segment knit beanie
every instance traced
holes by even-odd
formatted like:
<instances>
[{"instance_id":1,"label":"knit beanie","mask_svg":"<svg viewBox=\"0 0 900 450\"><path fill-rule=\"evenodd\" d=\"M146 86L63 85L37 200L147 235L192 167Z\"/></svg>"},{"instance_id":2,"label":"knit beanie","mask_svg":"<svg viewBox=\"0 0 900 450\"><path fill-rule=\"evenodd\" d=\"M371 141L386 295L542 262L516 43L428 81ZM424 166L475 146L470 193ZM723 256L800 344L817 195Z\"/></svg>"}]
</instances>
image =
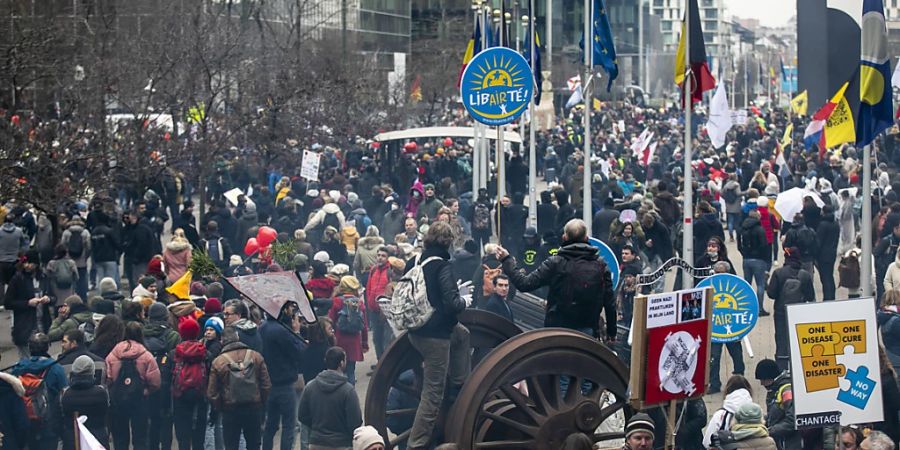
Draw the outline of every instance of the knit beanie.
<instances>
[{"instance_id":1,"label":"knit beanie","mask_svg":"<svg viewBox=\"0 0 900 450\"><path fill-rule=\"evenodd\" d=\"M224 288L222 284L218 282L213 282L208 285L206 291L207 297L211 298L222 299L224 292Z\"/></svg>"},{"instance_id":2,"label":"knit beanie","mask_svg":"<svg viewBox=\"0 0 900 450\"><path fill-rule=\"evenodd\" d=\"M746 424L760 424L763 422L762 411L759 405L751 402L741 405L735 413L734 416L737 423Z\"/></svg>"},{"instance_id":3,"label":"knit beanie","mask_svg":"<svg viewBox=\"0 0 900 450\"><path fill-rule=\"evenodd\" d=\"M81 355L75 359L72 365L71 373L74 375L81 375L92 374L95 369L94 362L89 356L85 355Z\"/></svg>"},{"instance_id":4,"label":"knit beanie","mask_svg":"<svg viewBox=\"0 0 900 450\"><path fill-rule=\"evenodd\" d=\"M211 328L217 333L220 337L225 326L221 318L215 317L211 317L206 320L204 328Z\"/></svg>"},{"instance_id":5,"label":"knit beanie","mask_svg":"<svg viewBox=\"0 0 900 450\"><path fill-rule=\"evenodd\" d=\"M163 303L159 302L154 302L149 308L148 318L152 321L166 321L168 317L168 311L166 307Z\"/></svg>"},{"instance_id":6,"label":"knit beanie","mask_svg":"<svg viewBox=\"0 0 900 450\"><path fill-rule=\"evenodd\" d=\"M202 283L198 281L191 282L189 293L192 296L207 296L207 288Z\"/></svg>"},{"instance_id":7,"label":"knit beanie","mask_svg":"<svg viewBox=\"0 0 900 450\"><path fill-rule=\"evenodd\" d=\"M110 277L104 277L99 283L99 287L98 287L100 294L117 291L118 289L114 280Z\"/></svg>"},{"instance_id":8,"label":"knit beanie","mask_svg":"<svg viewBox=\"0 0 900 450\"><path fill-rule=\"evenodd\" d=\"M150 276L144 276L139 280L139 284L145 288L149 288L150 286L155 284L157 280L154 277Z\"/></svg>"},{"instance_id":9,"label":"knit beanie","mask_svg":"<svg viewBox=\"0 0 900 450\"><path fill-rule=\"evenodd\" d=\"M204 312L211 315L220 313L222 310L220 299L213 297L207 299L204 308Z\"/></svg>"},{"instance_id":10,"label":"knit beanie","mask_svg":"<svg viewBox=\"0 0 900 450\"><path fill-rule=\"evenodd\" d=\"M372 445L379 444L384 445L384 441L382 437L374 427L370 426L361 426L355 430L353 434L352 449L355 450L368 450Z\"/></svg>"},{"instance_id":11,"label":"knit beanie","mask_svg":"<svg viewBox=\"0 0 900 450\"><path fill-rule=\"evenodd\" d=\"M360 288L360 284L357 278L351 275L346 275L341 278L339 287L340 291L345 292L357 292Z\"/></svg>"},{"instance_id":12,"label":"knit beanie","mask_svg":"<svg viewBox=\"0 0 900 450\"><path fill-rule=\"evenodd\" d=\"M200 327L196 320L189 316L181 317L178 327L178 332L182 340L187 341L196 340L200 334Z\"/></svg>"},{"instance_id":13,"label":"knit beanie","mask_svg":"<svg viewBox=\"0 0 900 450\"><path fill-rule=\"evenodd\" d=\"M239 266L243 264L243 262L242 258L238 255L232 255L229 260L229 265L232 266Z\"/></svg>"},{"instance_id":14,"label":"knit beanie","mask_svg":"<svg viewBox=\"0 0 900 450\"><path fill-rule=\"evenodd\" d=\"M655 423L649 415L645 413L637 413L629 419L625 428L625 437L626 439L636 432L645 432L650 434L655 440Z\"/></svg>"},{"instance_id":15,"label":"knit beanie","mask_svg":"<svg viewBox=\"0 0 900 450\"><path fill-rule=\"evenodd\" d=\"M111 314L115 314L115 304L112 300L104 299L101 297L96 297L91 300L90 305L93 312L104 315Z\"/></svg>"},{"instance_id":16,"label":"knit beanie","mask_svg":"<svg viewBox=\"0 0 900 450\"><path fill-rule=\"evenodd\" d=\"M755 378L758 380L774 380L780 375L781 371L775 361L771 359L762 359L757 365L755 371Z\"/></svg>"}]
</instances>

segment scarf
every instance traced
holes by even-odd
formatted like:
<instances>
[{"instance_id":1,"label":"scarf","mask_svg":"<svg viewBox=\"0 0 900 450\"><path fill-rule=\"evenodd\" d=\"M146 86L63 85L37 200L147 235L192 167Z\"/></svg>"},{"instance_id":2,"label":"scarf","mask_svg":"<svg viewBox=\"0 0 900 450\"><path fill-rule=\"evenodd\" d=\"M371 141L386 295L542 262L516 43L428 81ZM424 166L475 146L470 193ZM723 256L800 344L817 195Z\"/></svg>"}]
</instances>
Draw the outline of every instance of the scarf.
<instances>
[{"instance_id":1,"label":"scarf","mask_svg":"<svg viewBox=\"0 0 900 450\"><path fill-rule=\"evenodd\" d=\"M755 423L745 424L737 423L732 426L730 430L734 437L735 441L740 441L759 438L763 438L769 436L767 429L763 424Z\"/></svg>"}]
</instances>

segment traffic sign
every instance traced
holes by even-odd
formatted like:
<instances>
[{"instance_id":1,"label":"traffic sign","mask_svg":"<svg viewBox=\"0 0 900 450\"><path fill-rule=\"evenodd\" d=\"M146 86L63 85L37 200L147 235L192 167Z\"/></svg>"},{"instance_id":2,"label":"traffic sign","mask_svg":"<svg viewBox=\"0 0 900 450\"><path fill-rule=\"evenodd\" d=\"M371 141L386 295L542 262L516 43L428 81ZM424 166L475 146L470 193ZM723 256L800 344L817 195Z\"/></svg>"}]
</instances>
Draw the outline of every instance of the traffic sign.
<instances>
[{"instance_id":1,"label":"traffic sign","mask_svg":"<svg viewBox=\"0 0 900 450\"><path fill-rule=\"evenodd\" d=\"M613 290L617 289L619 285L620 275L620 267L617 259L614 253L610 247L598 239L591 237L589 240L589 244L599 249L599 256L606 262L611 274Z\"/></svg>"},{"instance_id":2,"label":"traffic sign","mask_svg":"<svg viewBox=\"0 0 900 450\"><path fill-rule=\"evenodd\" d=\"M522 55L511 49L504 47L491 47L475 55L465 68L460 85L462 102L472 118L481 123L491 126L505 125L517 119L526 109L533 96L533 84L534 78L528 63Z\"/></svg>"}]
</instances>

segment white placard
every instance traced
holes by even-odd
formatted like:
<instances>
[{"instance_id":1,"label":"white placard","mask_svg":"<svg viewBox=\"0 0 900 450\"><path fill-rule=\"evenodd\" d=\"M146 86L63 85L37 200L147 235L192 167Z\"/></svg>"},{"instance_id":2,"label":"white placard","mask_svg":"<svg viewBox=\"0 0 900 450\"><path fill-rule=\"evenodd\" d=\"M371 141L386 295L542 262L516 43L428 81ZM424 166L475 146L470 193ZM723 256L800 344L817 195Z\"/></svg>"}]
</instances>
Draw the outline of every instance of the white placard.
<instances>
[{"instance_id":1,"label":"white placard","mask_svg":"<svg viewBox=\"0 0 900 450\"><path fill-rule=\"evenodd\" d=\"M741 109L731 111L732 123L735 125L745 125L748 119L748 115L747 110Z\"/></svg>"},{"instance_id":2,"label":"white placard","mask_svg":"<svg viewBox=\"0 0 900 450\"><path fill-rule=\"evenodd\" d=\"M662 294L648 296L647 303L647 323L646 328L651 329L674 324L678 322L678 297L677 293L666 293Z\"/></svg>"},{"instance_id":3,"label":"white placard","mask_svg":"<svg viewBox=\"0 0 900 450\"><path fill-rule=\"evenodd\" d=\"M839 419L842 425L878 422L883 420L882 392L878 348L878 332L876 323L874 298L791 305L787 305L787 318L790 342L792 383L797 428L822 426Z\"/></svg>"},{"instance_id":4,"label":"white placard","mask_svg":"<svg viewBox=\"0 0 900 450\"><path fill-rule=\"evenodd\" d=\"M308 150L304 150L301 169L300 176L310 181L318 181L318 176L320 160L320 156L318 153Z\"/></svg>"}]
</instances>

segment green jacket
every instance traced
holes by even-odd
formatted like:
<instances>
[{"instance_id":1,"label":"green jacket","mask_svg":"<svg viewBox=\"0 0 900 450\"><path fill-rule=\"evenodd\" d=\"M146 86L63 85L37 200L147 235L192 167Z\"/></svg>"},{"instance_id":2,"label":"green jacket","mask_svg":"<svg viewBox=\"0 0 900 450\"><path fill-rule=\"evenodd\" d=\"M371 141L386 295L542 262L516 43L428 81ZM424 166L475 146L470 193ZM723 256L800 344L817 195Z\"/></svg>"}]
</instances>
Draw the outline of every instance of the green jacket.
<instances>
[{"instance_id":1,"label":"green jacket","mask_svg":"<svg viewBox=\"0 0 900 450\"><path fill-rule=\"evenodd\" d=\"M150 322L144 325L143 330L146 345L151 352L161 350L167 353L175 349L175 347L182 341L177 331L171 328L167 323L154 322ZM164 349L150 349L154 346L149 344L147 340L151 338L157 338L161 340L166 344Z\"/></svg>"},{"instance_id":2,"label":"green jacket","mask_svg":"<svg viewBox=\"0 0 900 450\"><path fill-rule=\"evenodd\" d=\"M53 321L49 330L48 335L51 342L61 340L64 334L79 327L83 323L88 322L92 320L92 312L88 310L84 310L72 314L71 312L68 317L64 318L58 317Z\"/></svg>"}]
</instances>

